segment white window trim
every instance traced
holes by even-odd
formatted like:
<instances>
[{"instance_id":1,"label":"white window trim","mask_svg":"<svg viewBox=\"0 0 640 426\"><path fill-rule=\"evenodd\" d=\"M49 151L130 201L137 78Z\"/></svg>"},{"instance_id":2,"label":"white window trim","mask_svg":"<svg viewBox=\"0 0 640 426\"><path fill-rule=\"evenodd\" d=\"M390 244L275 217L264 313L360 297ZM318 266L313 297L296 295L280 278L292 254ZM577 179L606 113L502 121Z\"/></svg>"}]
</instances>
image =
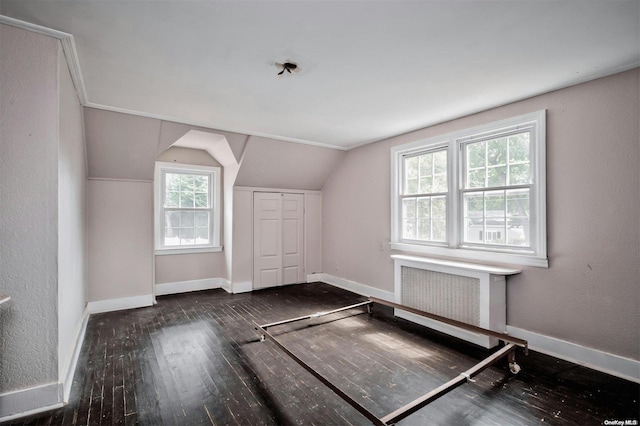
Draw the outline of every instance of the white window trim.
<instances>
[{"instance_id":1,"label":"white window trim","mask_svg":"<svg viewBox=\"0 0 640 426\"><path fill-rule=\"evenodd\" d=\"M546 220L546 110L534 112L439 136L392 147L391 152L391 249L406 252L480 261L540 267L548 268ZM532 161L533 183L531 200L532 220L531 226L536 229L531 234L531 244L533 252L507 248L503 249L488 249L484 247L461 246L461 218L458 213L462 207L462 194L460 190L462 166L461 144L473 138L510 129L517 129L520 124L529 127L533 122L534 128L532 135ZM402 180L401 176L403 156L447 145L449 190L447 197L447 243L422 243L402 241L400 231L401 219L400 195L402 190Z\"/></svg>"},{"instance_id":2,"label":"white window trim","mask_svg":"<svg viewBox=\"0 0 640 426\"><path fill-rule=\"evenodd\" d=\"M155 208L154 215L154 239L155 255L188 254L194 253L221 252L223 249L220 242L221 214L220 204L221 196L221 168L219 167L163 162L155 162L154 185L154 204ZM190 171L208 173L212 174L212 182L210 190L211 201L213 205L212 230L212 243L209 245L187 246L179 247L162 247L162 222L161 217L163 210L162 202L163 198L162 171L167 171L186 172Z\"/></svg>"}]
</instances>

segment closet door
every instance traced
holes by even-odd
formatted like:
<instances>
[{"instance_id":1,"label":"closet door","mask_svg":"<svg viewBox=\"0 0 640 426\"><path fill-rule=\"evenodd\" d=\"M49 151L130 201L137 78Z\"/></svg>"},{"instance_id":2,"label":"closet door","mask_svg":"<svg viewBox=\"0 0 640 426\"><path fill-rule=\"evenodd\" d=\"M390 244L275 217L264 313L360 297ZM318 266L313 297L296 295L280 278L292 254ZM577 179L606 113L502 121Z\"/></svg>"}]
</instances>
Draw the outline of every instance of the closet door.
<instances>
[{"instance_id":1,"label":"closet door","mask_svg":"<svg viewBox=\"0 0 640 426\"><path fill-rule=\"evenodd\" d=\"M255 192L254 198L254 267L253 288L257 289L295 283L304 281L304 237L303 233L304 201L304 196L300 194L270 193L261 193Z\"/></svg>"}]
</instances>

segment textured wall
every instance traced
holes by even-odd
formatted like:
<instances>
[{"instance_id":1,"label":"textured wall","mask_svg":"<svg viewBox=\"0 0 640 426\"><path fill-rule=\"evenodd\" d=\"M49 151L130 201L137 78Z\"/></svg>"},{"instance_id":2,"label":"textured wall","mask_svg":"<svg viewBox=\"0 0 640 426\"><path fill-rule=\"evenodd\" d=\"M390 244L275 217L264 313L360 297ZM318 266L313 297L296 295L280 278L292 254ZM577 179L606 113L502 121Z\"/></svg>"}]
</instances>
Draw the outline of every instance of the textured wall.
<instances>
[{"instance_id":1,"label":"textured wall","mask_svg":"<svg viewBox=\"0 0 640 426\"><path fill-rule=\"evenodd\" d=\"M0 183L0 293L11 295L11 301L0 306L0 393L57 381L57 242L58 104L58 40L0 24Z\"/></svg>"},{"instance_id":2,"label":"textured wall","mask_svg":"<svg viewBox=\"0 0 640 426\"><path fill-rule=\"evenodd\" d=\"M88 223L89 301L97 301L152 294L153 248L153 184L149 182L90 180L88 184Z\"/></svg>"},{"instance_id":3,"label":"textured wall","mask_svg":"<svg viewBox=\"0 0 640 426\"><path fill-rule=\"evenodd\" d=\"M87 184L86 167L86 159L82 108L76 95L63 52L59 51L59 118L58 197L59 201L58 208L58 271L59 377L63 380L71 358L81 323L86 301L86 193Z\"/></svg>"},{"instance_id":4,"label":"textured wall","mask_svg":"<svg viewBox=\"0 0 640 426\"><path fill-rule=\"evenodd\" d=\"M634 359L640 359L640 337L637 330L640 319L640 252L639 129L638 82L640 72L636 69L627 72L564 89L355 149L350 151L323 189L323 268L324 272L389 291L393 290L393 263L389 257L390 221L390 147L547 108L547 205L549 269L525 267L523 273L509 278L507 282L508 325Z\"/></svg>"}]
</instances>

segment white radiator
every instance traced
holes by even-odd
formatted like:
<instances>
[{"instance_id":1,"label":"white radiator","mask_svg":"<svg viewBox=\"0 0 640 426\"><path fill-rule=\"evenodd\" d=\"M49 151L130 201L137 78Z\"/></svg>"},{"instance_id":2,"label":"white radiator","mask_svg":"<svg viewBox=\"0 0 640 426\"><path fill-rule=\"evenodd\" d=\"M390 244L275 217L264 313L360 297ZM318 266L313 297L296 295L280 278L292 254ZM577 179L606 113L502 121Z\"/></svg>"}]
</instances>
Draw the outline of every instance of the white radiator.
<instances>
[{"instance_id":1,"label":"white radiator","mask_svg":"<svg viewBox=\"0 0 640 426\"><path fill-rule=\"evenodd\" d=\"M486 266L403 255L393 255L395 267L395 301L403 305L462 322L499 332L505 332L506 324L506 283L505 276L521 272L518 270ZM395 315L488 348L493 347L498 343L497 339L467 331L401 310L396 310Z\"/></svg>"}]
</instances>

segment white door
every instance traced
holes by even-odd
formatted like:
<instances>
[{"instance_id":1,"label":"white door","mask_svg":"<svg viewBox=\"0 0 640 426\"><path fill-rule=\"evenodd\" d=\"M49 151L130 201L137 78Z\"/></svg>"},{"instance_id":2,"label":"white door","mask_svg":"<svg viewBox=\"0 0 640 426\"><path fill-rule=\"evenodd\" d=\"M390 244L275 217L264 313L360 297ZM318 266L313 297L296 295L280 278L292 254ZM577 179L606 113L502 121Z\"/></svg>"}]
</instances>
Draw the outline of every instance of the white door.
<instances>
[{"instance_id":1,"label":"white door","mask_svg":"<svg viewBox=\"0 0 640 426\"><path fill-rule=\"evenodd\" d=\"M300 282L304 281L304 237L303 233L304 199L303 194L267 193L254 193L254 279L253 285L254 289L270 287Z\"/></svg>"}]
</instances>

